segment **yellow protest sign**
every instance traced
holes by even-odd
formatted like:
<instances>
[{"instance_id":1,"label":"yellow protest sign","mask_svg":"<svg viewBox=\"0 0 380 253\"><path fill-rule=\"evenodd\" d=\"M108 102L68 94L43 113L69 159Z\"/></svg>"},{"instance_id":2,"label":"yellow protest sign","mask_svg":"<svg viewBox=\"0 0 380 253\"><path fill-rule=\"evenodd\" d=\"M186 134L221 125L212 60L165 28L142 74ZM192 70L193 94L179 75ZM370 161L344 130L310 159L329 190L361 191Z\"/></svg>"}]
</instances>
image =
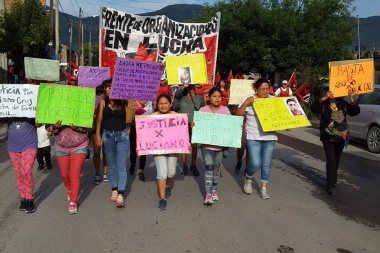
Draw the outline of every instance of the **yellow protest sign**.
<instances>
[{"instance_id":1,"label":"yellow protest sign","mask_svg":"<svg viewBox=\"0 0 380 253\"><path fill-rule=\"evenodd\" d=\"M254 101L253 106L260 122L262 128L264 132L283 130L293 128L297 128L301 127L310 126L311 124L304 112L298 101L295 97L280 97L276 98L266 98L262 99L256 98Z\"/></svg>"},{"instance_id":2,"label":"yellow protest sign","mask_svg":"<svg viewBox=\"0 0 380 253\"><path fill-rule=\"evenodd\" d=\"M329 88L332 93L335 97L340 97L347 96L351 90L357 94L369 93L374 90L374 62L372 58L371 59L351 60L345 61L341 61L329 62L330 75L329 82Z\"/></svg>"},{"instance_id":3,"label":"yellow protest sign","mask_svg":"<svg viewBox=\"0 0 380 253\"><path fill-rule=\"evenodd\" d=\"M207 70L205 56L204 54L188 54L190 55L176 56L166 56L165 60L166 64L166 69L168 84L172 85L185 84L208 84L207 74Z\"/></svg>"},{"instance_id":4,"label":"yellow protest sign","mask_svg":"<svg viewBox=\"0 0 380 253\"><path fill-rule=\"evenodd\" d=\"M231 79L230 94L229 100L229 104L240 104L243 98L247 97L247 96L255 94L255 89L254 91L253 86L254 80L236 79Z\"/></svg>"}]
</instances>

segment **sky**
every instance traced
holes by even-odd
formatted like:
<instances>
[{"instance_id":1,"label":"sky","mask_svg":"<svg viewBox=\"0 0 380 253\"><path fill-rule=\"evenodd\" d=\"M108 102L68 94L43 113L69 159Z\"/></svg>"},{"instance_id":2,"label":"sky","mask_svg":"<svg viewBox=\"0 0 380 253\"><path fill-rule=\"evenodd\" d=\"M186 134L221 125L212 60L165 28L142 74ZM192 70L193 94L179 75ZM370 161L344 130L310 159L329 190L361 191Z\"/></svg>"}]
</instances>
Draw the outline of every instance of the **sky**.
<instances>
[{"instance_id":1,"label":"sky","mask_svg":"<svg viewBox=\"0 0 380 253\"><path fill-rule=\"evenodd\" d=\"M135 14L149 12L158 10L168 5L175 4L198 4L203 5L208 2L211 5L218 0L122 0L124 1L116 0L60 0L61 6L59 10L78 17L79 7L82 7L85 17L95 15L99 15L100 11L100 6L104 6L125 12ZM356 11L353 12L353 16L359 15L360 18L365 18L369 16L380 16L380 0L355 0L351 6L356 6Z\"/></svg>"}]
</instances>

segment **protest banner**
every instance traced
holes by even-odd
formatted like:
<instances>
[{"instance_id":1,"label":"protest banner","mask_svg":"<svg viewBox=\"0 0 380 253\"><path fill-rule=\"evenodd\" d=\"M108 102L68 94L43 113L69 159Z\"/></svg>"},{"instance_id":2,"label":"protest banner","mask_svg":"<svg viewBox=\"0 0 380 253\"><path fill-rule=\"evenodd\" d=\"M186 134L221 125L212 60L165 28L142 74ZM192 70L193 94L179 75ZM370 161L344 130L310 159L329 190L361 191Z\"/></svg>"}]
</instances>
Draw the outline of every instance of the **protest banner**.
<instances>
[{"instance_id":1,"label":"protest banner","mask_svg":"<svg viewBox=\"0 0 380 253\"><path fill-rule=\"evenodd\" d=\"M78 79L78 86L85 87L95 87L101 85L104 80L110 79L110 68L108 67L97 67L83 66L79 66Z\"/></svg>"},{"instance_id":2,"label":"protest banner","mask_svg":"<svg viewBox=\"0 0 380 253\"><path fill-rule=\"evenodd\" d=\"M95 104L95 89L82 87L72 86L55 85L41 84L39 90L37 104L38 102L36 123L55 124L58 120L62 120L62 125L68 125L73 124L74 126L91 128L93 124L93 119Z\"/></svg>"},{"instance_id":3,"label":"protest banner","mask_svg":"<svg viewBox=\"0 0 380 253\"><path fill-rule=\"evenodd\" d=\"M295 97L280 97L276 98L258 98L254 100L253 106L259 120L262 128L264 132L283 130L308 126L311 126L311 124L304 112L298 101Z\"/></svg>"},{"instance_id":4,"label":"protest banner","mask_svg":"<svg viewBox=\"0 0 380 253\"><path fill-rule=\"evenodd\" d=\"M231 79L230 94L229 100L229 104L236 105L236 104L240 104L243 98L247 97L247 96L255 94L255 89L254 91L253 86L254 80L236 79Z\"/></svg>"},{"instance_id":5,"label":"protest banner","mask_svg":"<svg viewBox=\"0 0 380 253\"><path fill-rule=\"evenodd\" d=\"M374 62L373 58L369 59L363 59L355 60L341 61L329 62L330 75L329 76L329 88L332 93L335 97L339 97L348 96L350 92L355 92L355 94L371 93L374 89L374 76L375 78Z\"/></svg>"},{"instance_id":6,"label":"protest banner","mask_svg":"<svg viewBox=\"0 0 380 253\"><path fill-rule=\"evenodd\" d=\"M155 115L146 115L136 116L136 121L137 145L138 155L162 154L179 153L190 153L189 146L190 145L188 129L188 119L187 114L159 114Z\"/></svg>"},{"instance_id":7,"label":"protest banner","mask_svg":"<svg viewBox=\"0 0 380 253\"><path fill-rule=\"evenodd\" d=\"M188 54L190 55L176 56L166 56L166 70L167 74L168 84L172 85L181 84L208 84L207 75L207 70L205 58L204 54Z\"/></svg>"},{"instance_id":8,"label":"protest banner","mask_svg":"<svg viewBox=\"0 0 380 253\"><path fill-rule=\"evenodd\" d=\"M242 116L224 115L222 114L208 113L196 111L194 114L194 121L195 125L192 129L192 134L191 143L205 144L223 147L230 147L241 148L241 143L243 118Z\"/></svg>"},{"instance_id":9,"label":"protest banner","mask_svg":"<svg viewBox=\"0 0 380 253\"><path fill-rule=\"evenodd\" d=\"M6 84L0 84L0 117L19 117L36 118L36 109L39 86L35 85Z\"/></svg>"},{"instance_id":10,"label":"protest banner","mask_svg":"<svg viewBox=\"0 0 380 253\"><path fill-rule=\"evenodd\" d=\"M57 60L53 60L38 58L34 58L26 57L24 58L25 72L25 77L28 79L40 80L49 81L59 81L60 79L60 70L59 61Z\"/></svg>"},{"instance_id":11,"label":"protest banner","mask_svg":"<svg viewBox=\"0 0 380 253\"><path fill-rule=\"evenodd\" d=\"M134 60L118 58L117 60L115 74L112 82L112 86L110 96L111 99L122 99L127 100L131 99L138 100L152 101L156 99L158 89L160 82L161 77L165 66L161 63L138 61Z\"/></svg>"},{"instance_id":12,"label":"protest banner","mask_svg":"<svg viewBox=\"0 0 380 253\"><path fill-rule=\"evenodd\" d=\"M153 58L158 62L165 63L165 56L171 55L175 56L199 53L204 54L207 64L207 68L208 84L213 85L217 56L217 50L220 22L220 13L215 14L208 23L181 23L170 19L164 15L148 16L142 16L131 14L105 7L102 7L100 17L100 49L100 66L111 68L111 76L113 76L117 57L126 58L134 58L139 51L139 45L143 45L142 49L148 53L147 58Z\"/></svg>"}]
</instances>

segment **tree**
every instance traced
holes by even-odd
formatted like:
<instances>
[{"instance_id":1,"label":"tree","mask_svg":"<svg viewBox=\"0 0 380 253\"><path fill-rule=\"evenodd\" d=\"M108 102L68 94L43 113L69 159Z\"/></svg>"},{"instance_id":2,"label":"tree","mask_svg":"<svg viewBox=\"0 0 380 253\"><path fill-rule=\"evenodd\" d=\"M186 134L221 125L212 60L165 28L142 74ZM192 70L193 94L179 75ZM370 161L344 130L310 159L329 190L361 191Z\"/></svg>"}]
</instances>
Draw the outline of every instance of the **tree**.
<instances>
[{"instance_id":1,"label":"tree","mask_svg":"<svg viewBox=\"0 0 380 253\"><path fill-rule=\"evenodd\" d=\"M200 22L206 22L215 13L219 11L222 13L218 53L218 69L225 73L232 69L236 72L247 73L253 71L262 73L281 72L291 73L295 68L300 72L311 69L319 75L328 73L328 61L348 59L351 57L347 46L351 44L353 39L350 9L353 0L228 0L205 6L203 12L193 21Z\"/></svg>"},{"instance_id":2,"label":"tree","mask_svg":"<svg viewBox=\"0 0 380 253\"><path fill-rule=\"evenodd\" d=\"M0 52L11 52L11 58L15 61L16 65L21 66L23 65L23 58L26 57L45 58L47 45L49 41L50 30L48 18L44 12L43 7L38 0L23 0L25 1L16 0L11 6L10 11L4 11L0 13Z\"/></svg>"},{"instance_id":3,"label":"tree","mask_svg":"<svg viewBox=\"0 0 380 253\"><path fill-rule=\"evenodd\" d=\"M99 66L99 44L97 43L93 44L92 44L91 48L92 56L92 64L91 66ZM90 66L89 56L89 44L85 43L83 47L84 49L84 65Z\"/></svg>"}]
</instances>

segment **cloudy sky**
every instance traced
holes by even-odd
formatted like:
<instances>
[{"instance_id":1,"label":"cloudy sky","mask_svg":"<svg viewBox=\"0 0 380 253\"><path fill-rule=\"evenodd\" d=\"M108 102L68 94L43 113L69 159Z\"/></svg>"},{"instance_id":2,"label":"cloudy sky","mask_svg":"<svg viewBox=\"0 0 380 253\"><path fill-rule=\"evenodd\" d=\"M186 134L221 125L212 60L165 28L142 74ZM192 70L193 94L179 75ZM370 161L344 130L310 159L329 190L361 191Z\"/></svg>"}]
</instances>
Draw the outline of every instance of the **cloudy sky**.
<instances>
[{"instance_id":1,"label":"cloudy sky","mask_svg":"<svg viewBox=\"0 0 380 253\"><path fill-rule=\"evenodd\" d=\"M60 0L61 6L60 11L68 13L75 16L78 16L79 6L84 10L84 17L95 15L99 15L100 6L104 6L116 9L122 11L135 14L148 12L158 10L168 5L184 3L189 4L198 4L203 5L206 3L212 4L218 0L215 0L143 0L122 0L124 1L116 0ZM380 0L355 0L353 6L356 6L357 11L352 14L355 15L359 15L359 17L364 18L370 16L380 16Z\"/></svg>"}]
</instances>

